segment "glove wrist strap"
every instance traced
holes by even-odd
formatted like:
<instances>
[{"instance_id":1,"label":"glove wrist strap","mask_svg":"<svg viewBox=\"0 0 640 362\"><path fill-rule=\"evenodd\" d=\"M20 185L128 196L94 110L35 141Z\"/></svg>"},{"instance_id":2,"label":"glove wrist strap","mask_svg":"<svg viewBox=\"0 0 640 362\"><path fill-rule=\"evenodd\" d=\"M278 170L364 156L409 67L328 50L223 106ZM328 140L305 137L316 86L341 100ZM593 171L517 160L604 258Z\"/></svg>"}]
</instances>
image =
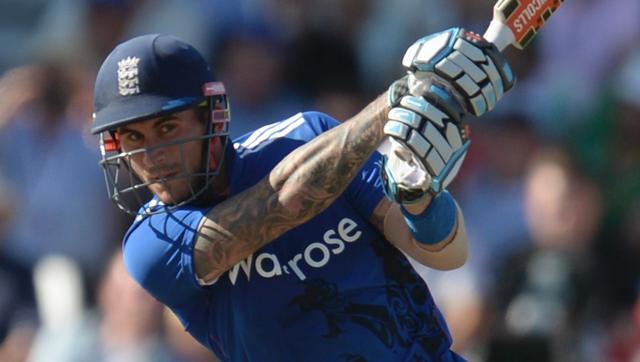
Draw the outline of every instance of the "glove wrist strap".
<instances>
[{"instance_id":1,"label":"glove wrist strap","mask_svg":"<svg viewBox=\"0 0 640 362\"><path fill-rule=\"evenodd\" d=\"M453 198L448 191L445 190L437 196L433 198L428 207L420 215L414 215L410 213L402 206L401 210L414 239L422 244L433 245L439 243L450 235L456 225L457 209Z\"/></svg>"}]
</instances>

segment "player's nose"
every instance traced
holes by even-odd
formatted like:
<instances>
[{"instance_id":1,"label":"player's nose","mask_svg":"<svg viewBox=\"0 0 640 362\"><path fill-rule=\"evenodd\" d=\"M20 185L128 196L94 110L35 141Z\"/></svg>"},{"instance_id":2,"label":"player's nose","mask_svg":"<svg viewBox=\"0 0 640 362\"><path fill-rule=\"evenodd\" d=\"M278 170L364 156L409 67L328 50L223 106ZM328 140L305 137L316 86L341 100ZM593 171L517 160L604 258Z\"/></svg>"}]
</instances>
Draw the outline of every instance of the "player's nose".
<instances>
[{"instance_id":1,"label":"player's nose","mask_svg":"<svg viewBox=\"0 0 640 362\"><path fill-rule=\"evenodd\" d=\"M150 147L143 155L143 161L145 166L149 168L154 168L161 167L167 163L168 157L168 151L166 147Z\"/></svg>"},{"instance_id":2,"label":"player's nose","mask_svg":"<svg viewBox=\"0 0 640 362\"><path fill-rule=\"evenodd\" d=\"M144 147L146 150L144 154L145 161L152 165L155 163L160 163L164 161L167 157L168 151L170 147L165 144L167 140L164 140L152 131L146 133L144 139Z\"/></svg>"}]
</instances>

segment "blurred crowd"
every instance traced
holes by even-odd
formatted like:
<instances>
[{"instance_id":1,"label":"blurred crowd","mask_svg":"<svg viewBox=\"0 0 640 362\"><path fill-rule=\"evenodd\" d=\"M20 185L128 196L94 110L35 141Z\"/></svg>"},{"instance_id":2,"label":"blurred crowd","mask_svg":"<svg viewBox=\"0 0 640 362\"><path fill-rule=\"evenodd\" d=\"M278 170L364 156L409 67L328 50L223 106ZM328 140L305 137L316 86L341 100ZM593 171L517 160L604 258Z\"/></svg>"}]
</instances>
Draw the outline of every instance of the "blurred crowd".
<instances>
[{"instance_id":1,"label":"blurred crowd","mask_svg":"<svg viewBox=\"0 0 640 362\"><path fill-rule=\"evenodd\" d=\"M5 0L0 3L0 191L0 361L212 361L216 359L185 334L175 317L140 289L125 273L120 254L121 238L131 220L111 205L106 195L95 137L87 133L91 118L93 78L103 58L120 41L139 34L155 32L175 34L195 45L210 61L218 78L225 83L232 102L231 132L234 137L303 110L319 110L344 121L404 73L400 61L406 48L421 36L457 25L482 33L491 18L493 1L467 0ZM584 0L567 1L527 50L506 52L519 81L492 113L471 121L472 143L467 160L452 189L464 211L471 245L469 261L462 269L443 273L418 267L447 318L454 340L454 348L471 361L640 361L640 89L640 3L636 0Z\"/></svg>"}]
</instances>

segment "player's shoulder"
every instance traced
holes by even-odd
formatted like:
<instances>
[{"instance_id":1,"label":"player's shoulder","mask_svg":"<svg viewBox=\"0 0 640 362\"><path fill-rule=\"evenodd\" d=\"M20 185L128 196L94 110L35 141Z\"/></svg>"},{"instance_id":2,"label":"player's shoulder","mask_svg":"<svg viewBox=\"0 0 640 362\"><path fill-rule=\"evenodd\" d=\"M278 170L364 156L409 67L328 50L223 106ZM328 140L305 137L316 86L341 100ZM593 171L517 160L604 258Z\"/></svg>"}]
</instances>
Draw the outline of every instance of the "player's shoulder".
<instances>
[{"instance_id":1,"label":"player's shoulder","mask_svg":"<svg viewBox=\"0 0 640 362\"><path fill-rule=\"evenodd\" d=\"M263 126L253 131L239 137L233 141L233 146L240 155L258 152L266 149L270 151L282 147L287 148L293 144L298 144L307 142L324 132L336 126L340 123L330 116L321 112L315 111L307 111L298 113L286 119Z\"/></svg>"},{"instance_id":2,"label":"player's shoulder","mask_svg":"<svg viewBox=\"0 0 640 362\"><path fill-rule=\"evenodd\" d=\"M190 207L186 206L172 209L168 209L164 203L154 198L142 206L125 235L124 240L125 245L128 241L140 239L158 238L174 240L186 232L195 233L197 225L208 209Z\"/></svg>"},{"instance_id":3,"label":"player's shoulder","mask_svg":"<svg viewBox=\"0 0 640 362\"><path fill-rule=\"evenodd\" d=\"M295 149L303 145L322 133L336 126L340 123L328 115L318 112L301 112L281 121L263 126L256 130L233 140L232 165L230 179L231 193L235 194L255 184L269 173L273 167Z\"/></svg>"}]
</instances>

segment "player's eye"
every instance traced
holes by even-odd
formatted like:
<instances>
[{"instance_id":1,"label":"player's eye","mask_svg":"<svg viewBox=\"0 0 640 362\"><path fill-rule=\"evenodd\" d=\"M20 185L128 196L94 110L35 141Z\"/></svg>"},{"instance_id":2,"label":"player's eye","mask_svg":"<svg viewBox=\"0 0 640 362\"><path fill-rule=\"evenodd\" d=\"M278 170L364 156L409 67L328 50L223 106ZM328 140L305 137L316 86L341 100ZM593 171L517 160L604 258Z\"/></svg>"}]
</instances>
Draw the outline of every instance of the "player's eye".
<instances>
[{"instance_id":1,"label":"player's eye","mask_svg":"<svg viewBox=\"0 0 640 362\"><path fill-rule=\"evenodd\" d=\"M141 147L141 146L144 141L144 135L139 132L131 130L124 130L119 132L118 138L121 146L125 151L130 151L137 148Z\"/></svg>"},{"instance_id":2,"label":"player's eye","mask_svg":"<svg viewBox=\"0 0 640 362\"><path fill-rule=\"evenodd\" d=\"M164 135L170 134L172 131L176 129L176 125L172 123L163 123L159 128L159 132Z\"/></svg>"},{"instance_id":3,"label":"player's eye","mask_svg":"<svg viewBox=\"0 0 640 362\"><path fill-rule=\"evenodd\" d=\"M128 141L133 143L138 142L140 142L143 138L142 134L138 132L133 131L129 131L124 135L124 139Z\"/></svg>"}]
</instances>

